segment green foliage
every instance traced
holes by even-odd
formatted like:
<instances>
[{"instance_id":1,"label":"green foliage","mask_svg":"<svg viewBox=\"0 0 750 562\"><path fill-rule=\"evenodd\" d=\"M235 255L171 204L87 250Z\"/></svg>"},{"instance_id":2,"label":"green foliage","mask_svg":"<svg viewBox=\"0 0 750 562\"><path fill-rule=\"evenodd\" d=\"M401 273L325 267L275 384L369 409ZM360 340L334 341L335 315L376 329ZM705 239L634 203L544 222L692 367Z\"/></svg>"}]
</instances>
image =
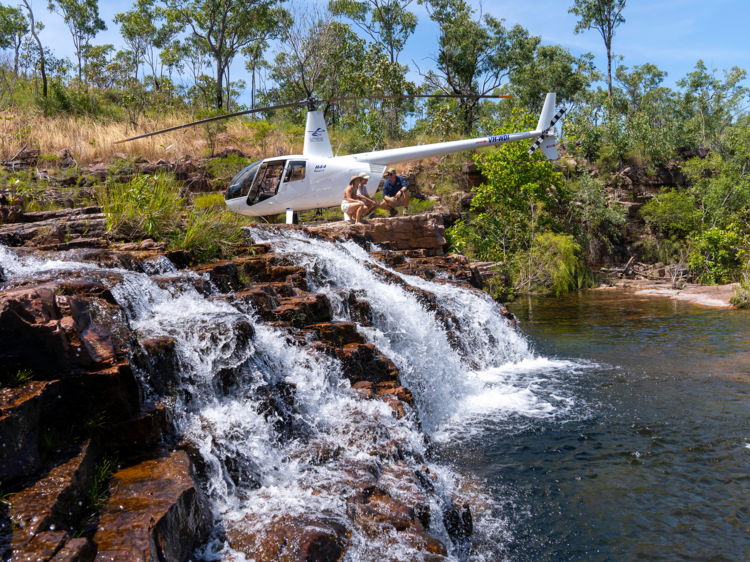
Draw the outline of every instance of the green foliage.
<instances>
[{"instance_id":1,"label":"green foliage","mask_svg":"<svg viewBox=\"0 0 750 562\"><path fill-rule=\"evenodd\" d=\"M590 282L590 278L585 267L581 263L579 257L581 248L571 235L548 233L536 235L529 249L517 253L511 262L511 272L514 290L518 292L530 293L537 292L551 292L558 296L580 288L587 288Z\"/></svg>"},{"instance_id":2,"label":"green foliage","mask_svg":"<svg viewBox=\"0 0 750 562\"><path fill-rule=\"evenodd\" d=\"M731 304L738 308L750 308L750 260L745 265L745 266L741 276L740 282L733 290L733 295L730 299Z\"/></svg>"},{"instance_id":3,"label":"green foliage","mask_svg":"<svg viewBox=\"0 0 750 562\"><path fill-rule=\"evenodd\" d=\"M196 195L193 200L193 204L196 209L203 210L209 209L218 210L225 209L226 205L224 197L221 193L206 193Z\"/></svg>"},{"instance_id":4,"label":"green foliage","mask_svg":"<svg viewBox=\"0 0 750 562\"><path fill-rule=\"evenodd\" d=\"M89 492L89 507L98 513L106 504L107 502L109 488L108 483L116 469L118 460L117 455L106 455L95 465L91 489Z\"/></svg>"},{"instance_id":5,"label":"green foliage","mask_svg":"<svg viewBox=\"0 0 750 562\"><path fill-rule=\"evenodd\" d=\"M159 239L165 238L177 228L186 201L180 197L180 189L172 176L168 175L136 176L129 183L122 184L116 183L98 188L97 199L107 217L108 231L118 237L132 239L149 237Z\"/></svg>"},{"instance_id":6,"label":"green foliage","mask_svg":"<svg viewBox=\"0 0 750 562\"><path fill-rule=\"evenodd\" d=\"M220 184L227 183L234 177L244 168L249 164L248 160L238 155L233 154L226 157L212 160L206 163L206 171Z\"/></svg>"},{"instance_id":7,"label":"green foliage","mask_svg":"<svg viewBox=\"0 0 750 562\"><path fill-rule=\"evenodd\" d=\"M645 205L640 211L642 217L653 231L660 234L669 236L674 235L681 237L686 237L700 230L701 226L701 213L695 202L694 195L688 191L671 190L661 194L655 197Z\"/></svg>"},{"instance_id":8,"label":"green foliage","mask_svg":"<svg viewBox=\"0 0 750 562\"><path fill-rule=\"evenodd\" d=\"M24 384L33 380L33 374L31 370L6 371L0 380L0 387L6 387L13 388L21 386Z\"/></svg>"},{"instance_id":9,"label":"green foliage","mask_svg":"<svg viewBox=\"0 0 750 562\"><path fill-rule=\"evenodd\" d=\"M579 243L592 262L600 253L600 248L604 248L607 253L611 253L613 242L619 238L620 233L619 229L625 224L626 210L616 201L610 202L604 186L587 174L583 174L578 182L569 185L568 192L570 199L568 220Z\"/></svg>"},{"instance_id":10,"label":"green foliage","mask_svg":"<svg viewBox=\"0 0 750 562\"><path fill-rule=\"evenodd\" d=\"M688 265L702 284L719 284L731 282L737 277L739 269L748 256L748 241L740 235L733 224L727 230L714 227L702 233L695 238L695 245L688 259Z\"/></svg>"},{"instance_id":11,"label":"green foliage","mask_svg":"<svg viewBox=\"0 0 750 562\"><path fill-rule=\"evenodd\" d=\"M173 231L169 243L169 248L184 250L192 253L199 262L206 262L219 258L228 258L233 256L246 239L243 228L246 223L242 216L221 210L203 208L190 211L183 229Z\"/></svg>"},{"instance_id":12,"label":"green foliage","mask_svg":"<svg viewBox=\"0 0 750 562\"><path fill-rule=\"evenodd\" d=\"M432 90L459 95L459 113L464 133L468 133L475 127L480 101L476 96L490 94L501 85L502 81L518 68L531 62L533 54L541 39L529 35L528 31L518 25L508 29L503 25L503 21L485 13L475 18L476 11L465 0L418 0L426 6L431 19L439 25L438 48L436 59L437 67L425 73L425 83Z\"/></svg>"}]
</instances>

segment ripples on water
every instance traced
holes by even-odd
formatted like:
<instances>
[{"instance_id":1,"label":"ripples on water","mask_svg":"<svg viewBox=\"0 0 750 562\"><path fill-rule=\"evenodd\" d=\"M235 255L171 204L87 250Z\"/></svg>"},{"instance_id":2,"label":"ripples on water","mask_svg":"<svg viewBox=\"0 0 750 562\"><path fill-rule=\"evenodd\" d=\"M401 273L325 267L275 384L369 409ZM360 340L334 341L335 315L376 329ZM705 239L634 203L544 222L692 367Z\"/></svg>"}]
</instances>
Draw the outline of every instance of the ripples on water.
<instances>
[{"instance_id":1,"label":"ripples on water","mask_svg":"<svg viewBox=\"0 0 750 562\"><path fill-rule=\"evenodd\" d=\"M468 399L465 411L456 414L473 429L448 432L439 453L457 465L484 476L492 485L512 528L511 559L520 561L587 560L745 560L750 556L750 476L748 472L750 429L750 316L744 311L714 311L654 298L639 298L623 293L590 292L559 299L528 298L513 306L524 331L531 335L540 355L566 359L547 359L489 373L491 400Z\"/></svg>"}]
</instances>

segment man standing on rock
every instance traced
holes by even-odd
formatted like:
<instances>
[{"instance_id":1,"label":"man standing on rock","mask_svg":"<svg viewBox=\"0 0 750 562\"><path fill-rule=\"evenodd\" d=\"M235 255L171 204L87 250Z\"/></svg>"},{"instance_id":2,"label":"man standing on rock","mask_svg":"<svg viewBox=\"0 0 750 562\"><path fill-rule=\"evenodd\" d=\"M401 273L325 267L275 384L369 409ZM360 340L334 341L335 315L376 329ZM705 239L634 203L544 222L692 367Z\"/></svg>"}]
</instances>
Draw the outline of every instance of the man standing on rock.
<instances>
[{"instance_id":1,"label":"man standing on rock","mask_svg":"<svg viewBox=\"0 0 750 562\"><path fill-rule=\"evenodd\" d=\"M391 216L395 216L397 207L403 207L403 216L407 216L410 197L408 186L401 176L397 176L395 168L391 168L387 170L387 178L383 187L383 200L380 207L386 210L390 211Z\"/></svg>"}]
</instances>

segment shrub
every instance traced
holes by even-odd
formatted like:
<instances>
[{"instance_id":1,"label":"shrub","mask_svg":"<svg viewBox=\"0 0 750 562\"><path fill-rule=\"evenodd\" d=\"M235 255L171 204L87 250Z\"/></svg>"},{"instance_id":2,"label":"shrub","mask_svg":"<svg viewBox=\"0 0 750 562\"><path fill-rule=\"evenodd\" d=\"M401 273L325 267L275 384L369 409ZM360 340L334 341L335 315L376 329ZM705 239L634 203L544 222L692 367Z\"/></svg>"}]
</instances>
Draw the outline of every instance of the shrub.
<instances>
[{"instance_id":1,"label":"shrub","mask_svg":"<svg viewBox=\"0 0 750 562\"><path fill-rule=\"evenodd\" d=\"M532 248L528 251L520 252L515 255L512 269L513 283L516 292L552 292L559 296L570 291L591 286L592 280L587 269L582 265L579 257L581 249L579 245L572 236L563 234L546 233L535 236Z\"/></svg>"},{"instance_id":2,"label":"shrub","mask_svg":"<svg viewBox=\"0 0 750 562\"><path fill-rule=\"evenodd\" d=\"M688 257L688 265L697 277L700 284L717 284L730 282L737 277L738 271L747 254L745 247L746 243L731 225L727 230L714 227L695 238L695 247Z\"/></svg>"},{"instance_id":3,"label":"shrub","mask_svg":"<svg viewBox=\"0 0 750 562\"><path fill-rule=\"evenodd\" d=\"M124 184L113 184L100 187L97 193L97 200L107 218L108 231L119 237L126 238L140 238L147 237L163 239L177 228L186 201L180 197L180 189L171 175L161 175L159 176L139 176Z\"/></svg>"},{"instance_id":4,"label":"shrub","mask_svg":"<svg viewBox=\"0 0 750 562\"><path fill-rule=\"evenodd\" d=\"M734 293L730 300L731 304L738 308L750 308L750 260L745 265L739 285L734 287Z\"/></svg>"},{"instance_id":5,"label":"shrub","mask_svg":"<svg viewBox=\"0 0 750 562\"><path fill-rule=\"evenodd\" d=\"M692 195L686 191L670 191L659 195L645 205L640 211L641 216L652 229L668 236L675 235L679 237L685 237L701 228L701 212L696 206Z\"/></svg>"}]
</instances>

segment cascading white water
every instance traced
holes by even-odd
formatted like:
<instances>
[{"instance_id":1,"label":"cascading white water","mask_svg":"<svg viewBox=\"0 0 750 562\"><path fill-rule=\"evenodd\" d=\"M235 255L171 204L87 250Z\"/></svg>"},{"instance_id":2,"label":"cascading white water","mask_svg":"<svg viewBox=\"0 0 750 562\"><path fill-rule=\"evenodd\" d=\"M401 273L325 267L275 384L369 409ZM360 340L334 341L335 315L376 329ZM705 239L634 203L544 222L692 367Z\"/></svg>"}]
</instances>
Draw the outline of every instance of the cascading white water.
<instances>
[{"instance_id":1,"label":"cascading white water","mask_svg":"<svg viewBox=\"0 0 750 562\"><path fill-rule=\"evenodd\" d=\"M422 555L391 537L385 542L371 539L349 521L339 485L346 480L344 465L310 462L311 451L328 448L340 451L343 458L367 461L395 441L411 455L425 455L423 436L411 418L396 420L385 402L357 400L348 390L349 382L341 378L339 362L287 343L283 333L257 322L252 312L199 294L186 280L194 273L176 273L167 260L154 263L153 273L167 273L175 279L169 288L161 288L146 275L117 270L112 292L127 313L133 328L144 336L167 336L175 339L182 369L174 405L176 430L200 452L205 474L202 484L209 497L216 522L215 538L202 554L206 559L245 558L222 547L222 531L234 527L251 531L282 513L297 515L324 514L337 519L353 533L346 560L371 560L386 552L396 559L418 560ZM463 414L480 404L487 410L545 416L564 406L565 397L552 397L520 373L559 369L559 363L535 357L524 338L505 321L493 301L482 294L409 276L401 276L411 285L432 292L457 325L464 352L452 348L445 327L408 292L379 278L368 266L372 258L353 243L333 244L294 234L288 237L275 236L276 250L308 269L314 290L327 294L341 315L345 314L337 289L363 289L373 311L374 327L359 327L366 337L399 366L402 383L413 391L423 427L435 436L451 435L450 427L467 422ZM102 272L94 265L61 260L52 261L21 257L0 246L0 264L9 278ZM450 554L459 559L496 560L506 531L501 520L487 516L476 521L482 547L470 555L454 544ZM294 417L281 423L264 411L264 391L282 384L294 390ZM434 513L441 513L443 501L461 479L446 467L429 464L437 478L430 502ZM438 516L429 532L451 547L451 541ZM216 381L229 370L234 382L227 389ZM255 232L256 238L270 237L268 233Z\"/></svg>"},{"instance_id":2,"label":"cascading white water","mask_svg":"<svg viewBox=\"0 0 750 562\"><path fill-rule=\"evenodd\" d=\"M463 352L452 347L445 327L408 292L384 280L367 266L375 261L359 246L351 242L336 244L309 238L300 233L276 234L264 231L253 233L257 241L276 240L276 250L314 274L308 276L315 290L327 294L332 302L342 302L338 289L363 290L372 309L375 328L360 327L367 338L399 366L402 383L414 392L423 427L436 438L445 440L471 430L471 419L475 414L505 417L516 414L533 417L554 415L567 409L569 398L551 391L539 374L550 375L573 366L568 362L537 357L519 331L509 325L492 299L486 294L394 272L411 286L430 291L457 324L456 329L460 336ZM339 314L345 314L343 306L338 305Z\"/></svg>"}]
</instances>

